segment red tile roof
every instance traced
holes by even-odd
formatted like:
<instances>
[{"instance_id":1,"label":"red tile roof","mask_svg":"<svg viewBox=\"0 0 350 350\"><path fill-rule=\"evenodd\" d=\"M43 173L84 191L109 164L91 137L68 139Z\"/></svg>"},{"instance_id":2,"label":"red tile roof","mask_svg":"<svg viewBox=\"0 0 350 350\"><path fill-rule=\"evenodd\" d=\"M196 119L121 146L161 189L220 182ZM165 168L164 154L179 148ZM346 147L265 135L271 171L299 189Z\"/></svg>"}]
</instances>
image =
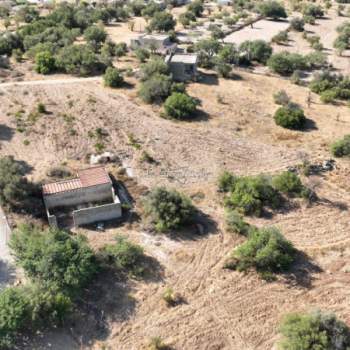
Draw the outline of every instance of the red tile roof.
<instances>
[{"instance_id":1,"label":"red tile roof","mask_svg":"<svg viewBox=\"0 0 350 350\"><path fill-rule=\"evenodd\" d=\"M97 166L78 171L77 178L47 184L43 185L43 194L46 195L65 192L77 189L86 188L99 185L111 183L111 179L103 166Z\"/></svg>"}]
</instances>

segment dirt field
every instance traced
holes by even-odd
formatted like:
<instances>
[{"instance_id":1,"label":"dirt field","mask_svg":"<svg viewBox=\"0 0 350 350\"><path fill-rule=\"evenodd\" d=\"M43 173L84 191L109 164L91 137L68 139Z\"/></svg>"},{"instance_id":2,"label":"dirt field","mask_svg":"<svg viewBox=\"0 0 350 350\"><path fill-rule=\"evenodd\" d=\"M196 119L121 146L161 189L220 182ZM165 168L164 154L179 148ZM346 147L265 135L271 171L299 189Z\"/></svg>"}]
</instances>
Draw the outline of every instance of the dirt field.
<instances>
[{"instance_id":1,"label":"dirt field","mask_svg":"<svg viewBox=\"0 0 350 350\"><path fill-rule=\"evenodd\" d=\"M224 168L239 174L273 173L299 163L304 159L321 160L329 158L328 144L349 130L350 112L347 106L331 106L320 104L317 96L313 94L310 109L306 105L308 89L291 84L286 80L239 72L240 80L218 80L215 75L205 73L201 82L190 84L188 92L202 101L200 116L193 122L175 122L160 118L158 107L144 106L136 96L133 79L128 80L131 87L114 91L102 88L99 82L1 87L0 122L1 155L10 154L34 167L30 177L45 181L47 169L64 163L73 169L86 166L86 155L93 152L96 141L88 133L100 127L108 131L109 136L104 140L105 148L118 154L122 163L131 169L137 189L129 188L135 199L147 188L162 184L181 189L191 196L203 214L202 228L192 227L176 237L148 234L141 221L131 222L104 232L84 231L94 248L110 242L116 233L123 233L143 245L148 255L154 258L153 278L143 281L121 281L114 276L102 276L87 293L81 314L75 321L64 328L39 335L22 349L96 349L141 350L152 336L160 336L176 350L270 350L277 338L277 325L282 315L289 311L306 310L317 307L333 311L350 323L349 290L350 252L349 213L350 197L348 180L350 161L338 161L336 170L323 176L305 179L317 192L321 200L318 204L307 206L304 202L294 201L291 206L267 219L252 219L256 225L277 225L292 242L309 257L301 256L292 272L281 276L273 283L264 282L255 273L243 274L222 269L227 253L243 241L242 237L228 234L224 228L222 203L215 186L216 177ZM294 101L302 105L310 121L307 132L286 131L274 125L272 116L276 108L272 94L284 88ZM161 298L165 286L170 286L184 298L184 303L173 308L167 308ZM36 109L38 102L45 103L48 113L28 122L28 114ZM159 164L153 166L140 162L141 151L146 150ZM130 147L128 137L131 133L140 144L141 150ZM96 320L96 315L108 322L105 330ZM24 132L17 131L19 120L25 121Z\"/></svg>"},{"instance_id":2,"label":"dirt field","mask_svg":"<svg viewBox=\"0 0 350 350\"><path fill-rule=\"evenodd\" d=\"M289 21L279 21L261 20L254 23L253 27L247 26L240 30L236 31L229 35L225 37L224 42L227 43L231 43L239 45L245 41L250 40L264 40L268 42L277 34L281 31L286 30L289 26Z\"/></svg>"}]
</instances>

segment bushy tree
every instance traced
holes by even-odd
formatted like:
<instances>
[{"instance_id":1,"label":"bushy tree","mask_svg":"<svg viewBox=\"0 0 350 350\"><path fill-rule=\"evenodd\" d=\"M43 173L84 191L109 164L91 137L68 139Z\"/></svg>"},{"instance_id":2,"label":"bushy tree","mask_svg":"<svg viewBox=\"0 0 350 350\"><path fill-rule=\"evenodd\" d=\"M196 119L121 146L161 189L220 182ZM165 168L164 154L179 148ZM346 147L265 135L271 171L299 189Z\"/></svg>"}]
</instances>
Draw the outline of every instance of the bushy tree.
<instances>
[{"instance_id":1,"label":"bushy tree","mask_svg":"<svg viewBox=\"0 0 350 350\"><path fill-rule=\"evenodd\" d=\"M225 45L219 50L218 55L217 55L220 61L226 63L230 64L234 64L238 62L239 60L239 53L237 49L234 45L230 44L226 44L228 45Z\"/></svg>"},{"instance_id":2,"label":"bushy tree","mask_svg":"<svg viewBox=\"0 0 350 350\"><path fill-rule=\"evenodd\" d=\"M260 12L262 16L271 18L275 20L281 18L286 18L287 16L284 6L280 3L276 1L272 0L271 1L269 0L270 1L265 1L260 4L259 7L259 12Z\"/></svg>"},{"instance_id":3,"label":"bushy tree","mask_svg":"<svg viewBox=\"0 0 350 350\"><path fill-rule=\"evenodd\" d=\"M321 6L319 5L314 4L310 3L306 3L303 9L303 15L306 16L316 18L320 18L324 16L324 12Z\"/></svg>"},{"instance_id":4,"label":"bushy tree","mask_svg":"<svg viewBox=\"0 0 350 350\"><path fill-rule=\"evenodd\" d=\"M152 18L148 28L152 31L162 32L166 32L170 31L174 29L176 24L176 21L172 15L173 14L164 11L162 12L156 12Z\"/></svg>"},{"instance_id":5,"label":"bushy tree","mask_svg":"<svg viewBox=\"0 0 350 350\"><path fill-rule=\"evenodd\" d=\"M204 10L203 1L201 0L195 0L188 4L187 7L188 12L192 12L193 13L195 17L201 17L202 14Z\"/></svg>"},{"instance_id":6,"label":"bushy tree","mask_svg":"<svg viewBox=\"0 0 350 350\"><path fill-rule=\"evenodd\" d=\"M287 76L292 74L296 70L304 70L308 68L308 63L304 56L296 53L282 52L271 55L267 63L270 69L275 72L279 74Z\"/></svg>"},{"instance_id":7,"label":"bushy tree","mask_svg":"<svg viewBox=\"0 0 350 350\"><path fill-rule=\"evenodd\" d=\"M258 230L256 229L251 231L247 241L242 244L233 252L232 256L236 261L236 270L243 271L253 267L259 272L263 273L266 272L279 272L287 270L290 267L294 260L296 251L291 242L285 239L284 237L277 228L272 227L270 228L265 228Z\"/></svg>"},{"instance_id":8,"label":"bushy tree","mask_svg":"<svg viewBox=\"0 0 350 350\"><path fill-rule=\"evenodd\" d=\"M102 43L105 42L106 38L107 38L107 34L103 28L95 25L87 28L84 32L84 38L94 49L96 51L100 48Z\"/></svg>"},{"instance_id":9,"label":"bushy tree","mask_svg":"<svg viewBox=\"0 0 350 350\"><path fill-rule=\"evenodd\" d=\"M190 11L186 11L186 12L180 14L178 18L179 22L185 27L189 26L191 23L196 21L196 17L194 13Z\"/></svg>"},{"instance_id":10,"label":"bushy tree","mask_svg":"<svg viewBox=\"0 0 350 350\"><path fill-rule=\"evenodd\" d=\"M341 139L335 142L331 145L331 150L332 154L336 157L341 157L350 156L350 134L348 135L346 135Z\"/></svg>"},{"instance_id":11,"label":"bushy tree","mask_svg":"<svg viewBox=\"0 0 350 350\"><path fill-rule=\"evenodd\" d=\"M302 109L298 106L294 104L290 103L288 105L278 108L274 116L275 123L280 126L289 129L294 129L298 130L303 129L304 125L305 127L306 118Z\"/></svg>"},{"instance_id":12,"label":"bushy tree","mask_svg":"<svg viewBox=\"0 0 350 350\"><path fill-rule=\"evenodd\" d=\"M55 59L53 55L48 51L44 51L37 53L35 57L35 70L39 73L43 74L47 74L52 73L55 69L56 68L55 63Z\"/></svg>"},{"instance_id":13,"label":"bushy tree","mask_svg":"<svg viewBox=\"0 0 350 350\"><path fill-rule=\"evenodd\" d=\"M77 292L89 281L96 271L97 266L95 260L93 252L89 247L83 236L73 236L67 232L56 229L50 229L42 232L38 227L27 225L22 225L13 232L9 244L16 261L24 270L29 278L34 281L38 281L41 285L52 286L68 293L73 293Z\"/></svg>"},{"instance_id":14,"label":"bushy tree","mask_svg":"<svg viewBox=\"0 0 350 350\"><path fill-rule=\"evenodd\" d=\"M104 84L106 86L114 88L120 87L123 84L124 80L124 79L120 72L117 68L112 67L108 67L105 72L103 76Z\"/></svg>"},{"instance_id":15,"label":"bushy tree","mask_svg":"<svg viewBox=\"0 0 350 350\"><path fill-rule=\"evenodd\" d=\"M146 60L150 57L150 53L147 49L141 48L137 48L134 53L138 60L142 63L146 62Z\"/></svg>"},{"instance_id":16,"label":"bushy tree","mask_svg":"<svg viewBox=\"0 0 350 350\"><path fill-rule=\"evenodd\" d=\"M20 37L17 34L13 33L7 31L7 32L0 33L0 55L5 55L10 56L13 50L15 49L22 48L22 41Z\"/></svg>"},{"instance_id":17,"label":"bushy tree","mask_svg":"<svg viewBox=\"0 0 350 350\"><path fill-rule=\"evenodd\" d=\"M159 57L155 56L146 63L141 65L140 70L140 77L142 81L145 81L149 79L156 74L161 74L165 75L168 74L168 67L164 60Z\"/></svg>"},{"instance_id":18,"label":"bushy tree","mask_svg":"<svg viewBox=\"0 0 350 350\"><path fill-rule=\"evenodd\" d=\"M212 39L203 39L197 42L195 46L195 50L198 54L198 65L205 68L209 68L213 66L214 63L213 58L219 51L221 49L222 45L220 42L215 39L210 38Z\"/></svg>"},{"instance_id":19,"label":"bushy tree","mask_svg":"<svg viewBox=\"0 0 350 350\"><path fill-rule=\"evenodd\" d=\"M85 45L69 45L60 50L56 57L56 65L58 69L70 74L76 74L81 76L85 76L90 75L96 72L103 70L104 66L99 60L97 56L89 46Z\"/></svg>"},{"instance_id":20,"label":"bushy tree","mask_svg":"<svg viewBox=\"0 0 350 350\"><path fill-rule=\"evenodd\" d=\"M172 82L170 77L166 75L155 73L148 79L142 82L138 91L139 96L141 97L143 101L147 103L160 102L169 96L171 89Z\"/></svg>"},{"instance_id":21,"label":"bushy tree","mask_svg":"<svg viewBox=\"0 0 350 350\"><path fill-rule=\"evenodd\" d=\"M144 199L143 204L145 214L151 218L155 226L158 231L165 231L178 228L183 225L189 223L193 218L195 210L189 198L175 190L169 190L163 187L159 187L152 190Z\"/></svg>"},{"instance_id":22,"label":"bushy tree","mask_svg":"<svg viewBox=\"0 0 350 350\"><path fill-rule=\"evenodd\" d=\"M196 111L197 104L194 98L190 97L185 93L178 92L174 92L167 98L164 104L164 108L167 115L172 118L179 119L192 119Z\"/></svg>"},{"instance_id":23,"label":"bushy tree","mask_svg":"<svg viewBox=\"0 0 350 350\"><path fill-rule=\"evenodd\" d=\"M247 57L248 61L254 61L262 63L262 64L266 64L267 61L270 57L272 53L272 48L270 44L263 40L255 40L253 41L246 41L241 44L239 48L240 52L245 53L246 57Z\"/></svg>"},{"instance_id":24,"label":"bushy tree","mask_svg":"<svg viewBox=\"0 0 350 350\"><path fill-rule=\"evenodd\" d=\"M129 6L132 12L135 16L141 16L142 12L145 8L146 7L145 3L141 0L134 0L130 2L129 1Z\"/></svg>"},{"instance_id":25,"label":"bushy tree","mask_svg":"<svg viewBox=\"0 0 350 350\"><path fill-rule=\"evenodd\" d=\"M348 350L350 347L350 331L347 325L342 321L337 319L335 315L330 313L317 310L310 313L293 313L285 316L279 330L283 337L283 338L278 345L280 350Z\"/></svg>"}]
</instances>

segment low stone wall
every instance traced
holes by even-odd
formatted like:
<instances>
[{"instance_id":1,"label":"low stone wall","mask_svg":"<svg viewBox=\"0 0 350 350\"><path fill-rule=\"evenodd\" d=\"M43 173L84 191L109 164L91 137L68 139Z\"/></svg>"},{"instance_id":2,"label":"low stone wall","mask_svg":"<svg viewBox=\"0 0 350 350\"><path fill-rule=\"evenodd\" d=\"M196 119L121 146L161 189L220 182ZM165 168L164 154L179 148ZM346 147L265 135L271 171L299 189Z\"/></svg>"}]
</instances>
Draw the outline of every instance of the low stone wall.
<instances>
[{"instance_id":1,"label":"low stone wall","mask_svg":"<svg viewBox=\"0 0 350 350\"><path fill-rule=\"evenodd\" d=\"M85 208L78 210L73 211L73 215L74 225L77 226L93 223L93 222L104 221L120 218L122 215L121 205L119 201L114 203L107 204L95 207Z\"/></svg>"}]
</instances>

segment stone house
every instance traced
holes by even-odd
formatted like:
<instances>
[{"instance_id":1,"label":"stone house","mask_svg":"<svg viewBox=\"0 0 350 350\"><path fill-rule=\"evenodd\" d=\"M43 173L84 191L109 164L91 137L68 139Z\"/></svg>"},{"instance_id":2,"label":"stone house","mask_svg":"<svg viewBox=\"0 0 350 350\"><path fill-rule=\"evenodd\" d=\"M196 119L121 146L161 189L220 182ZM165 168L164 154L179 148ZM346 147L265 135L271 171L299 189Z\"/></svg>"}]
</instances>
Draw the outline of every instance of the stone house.
<instances>
[{"instance_id":1,"label":"stone house","mask_svg":"<svg viewBox=\"0 0 350 350\"><path fill-rule=\"evenodd\" d=\"M170 55L166 56L165 61L168 65L170 72L173 76L173 80L180 81L195 80L197 73L197 62L198 58L196 54L175 53Z\"/></svg>"},{"instance_id":2,"label":"stone house","mask_svg":"<svg viewBox=\"0 0 350 350\"><path fill-rule=\"evenodd\" d=\"M122 214L121 205L120 201L114 190L111 179L103 166L98 166L78 171L76 178L45 184L43 186L43 198L46 209L49 224L54 227L63 226L77 226L120 218Z\"/></svg>"}]
</instances>

